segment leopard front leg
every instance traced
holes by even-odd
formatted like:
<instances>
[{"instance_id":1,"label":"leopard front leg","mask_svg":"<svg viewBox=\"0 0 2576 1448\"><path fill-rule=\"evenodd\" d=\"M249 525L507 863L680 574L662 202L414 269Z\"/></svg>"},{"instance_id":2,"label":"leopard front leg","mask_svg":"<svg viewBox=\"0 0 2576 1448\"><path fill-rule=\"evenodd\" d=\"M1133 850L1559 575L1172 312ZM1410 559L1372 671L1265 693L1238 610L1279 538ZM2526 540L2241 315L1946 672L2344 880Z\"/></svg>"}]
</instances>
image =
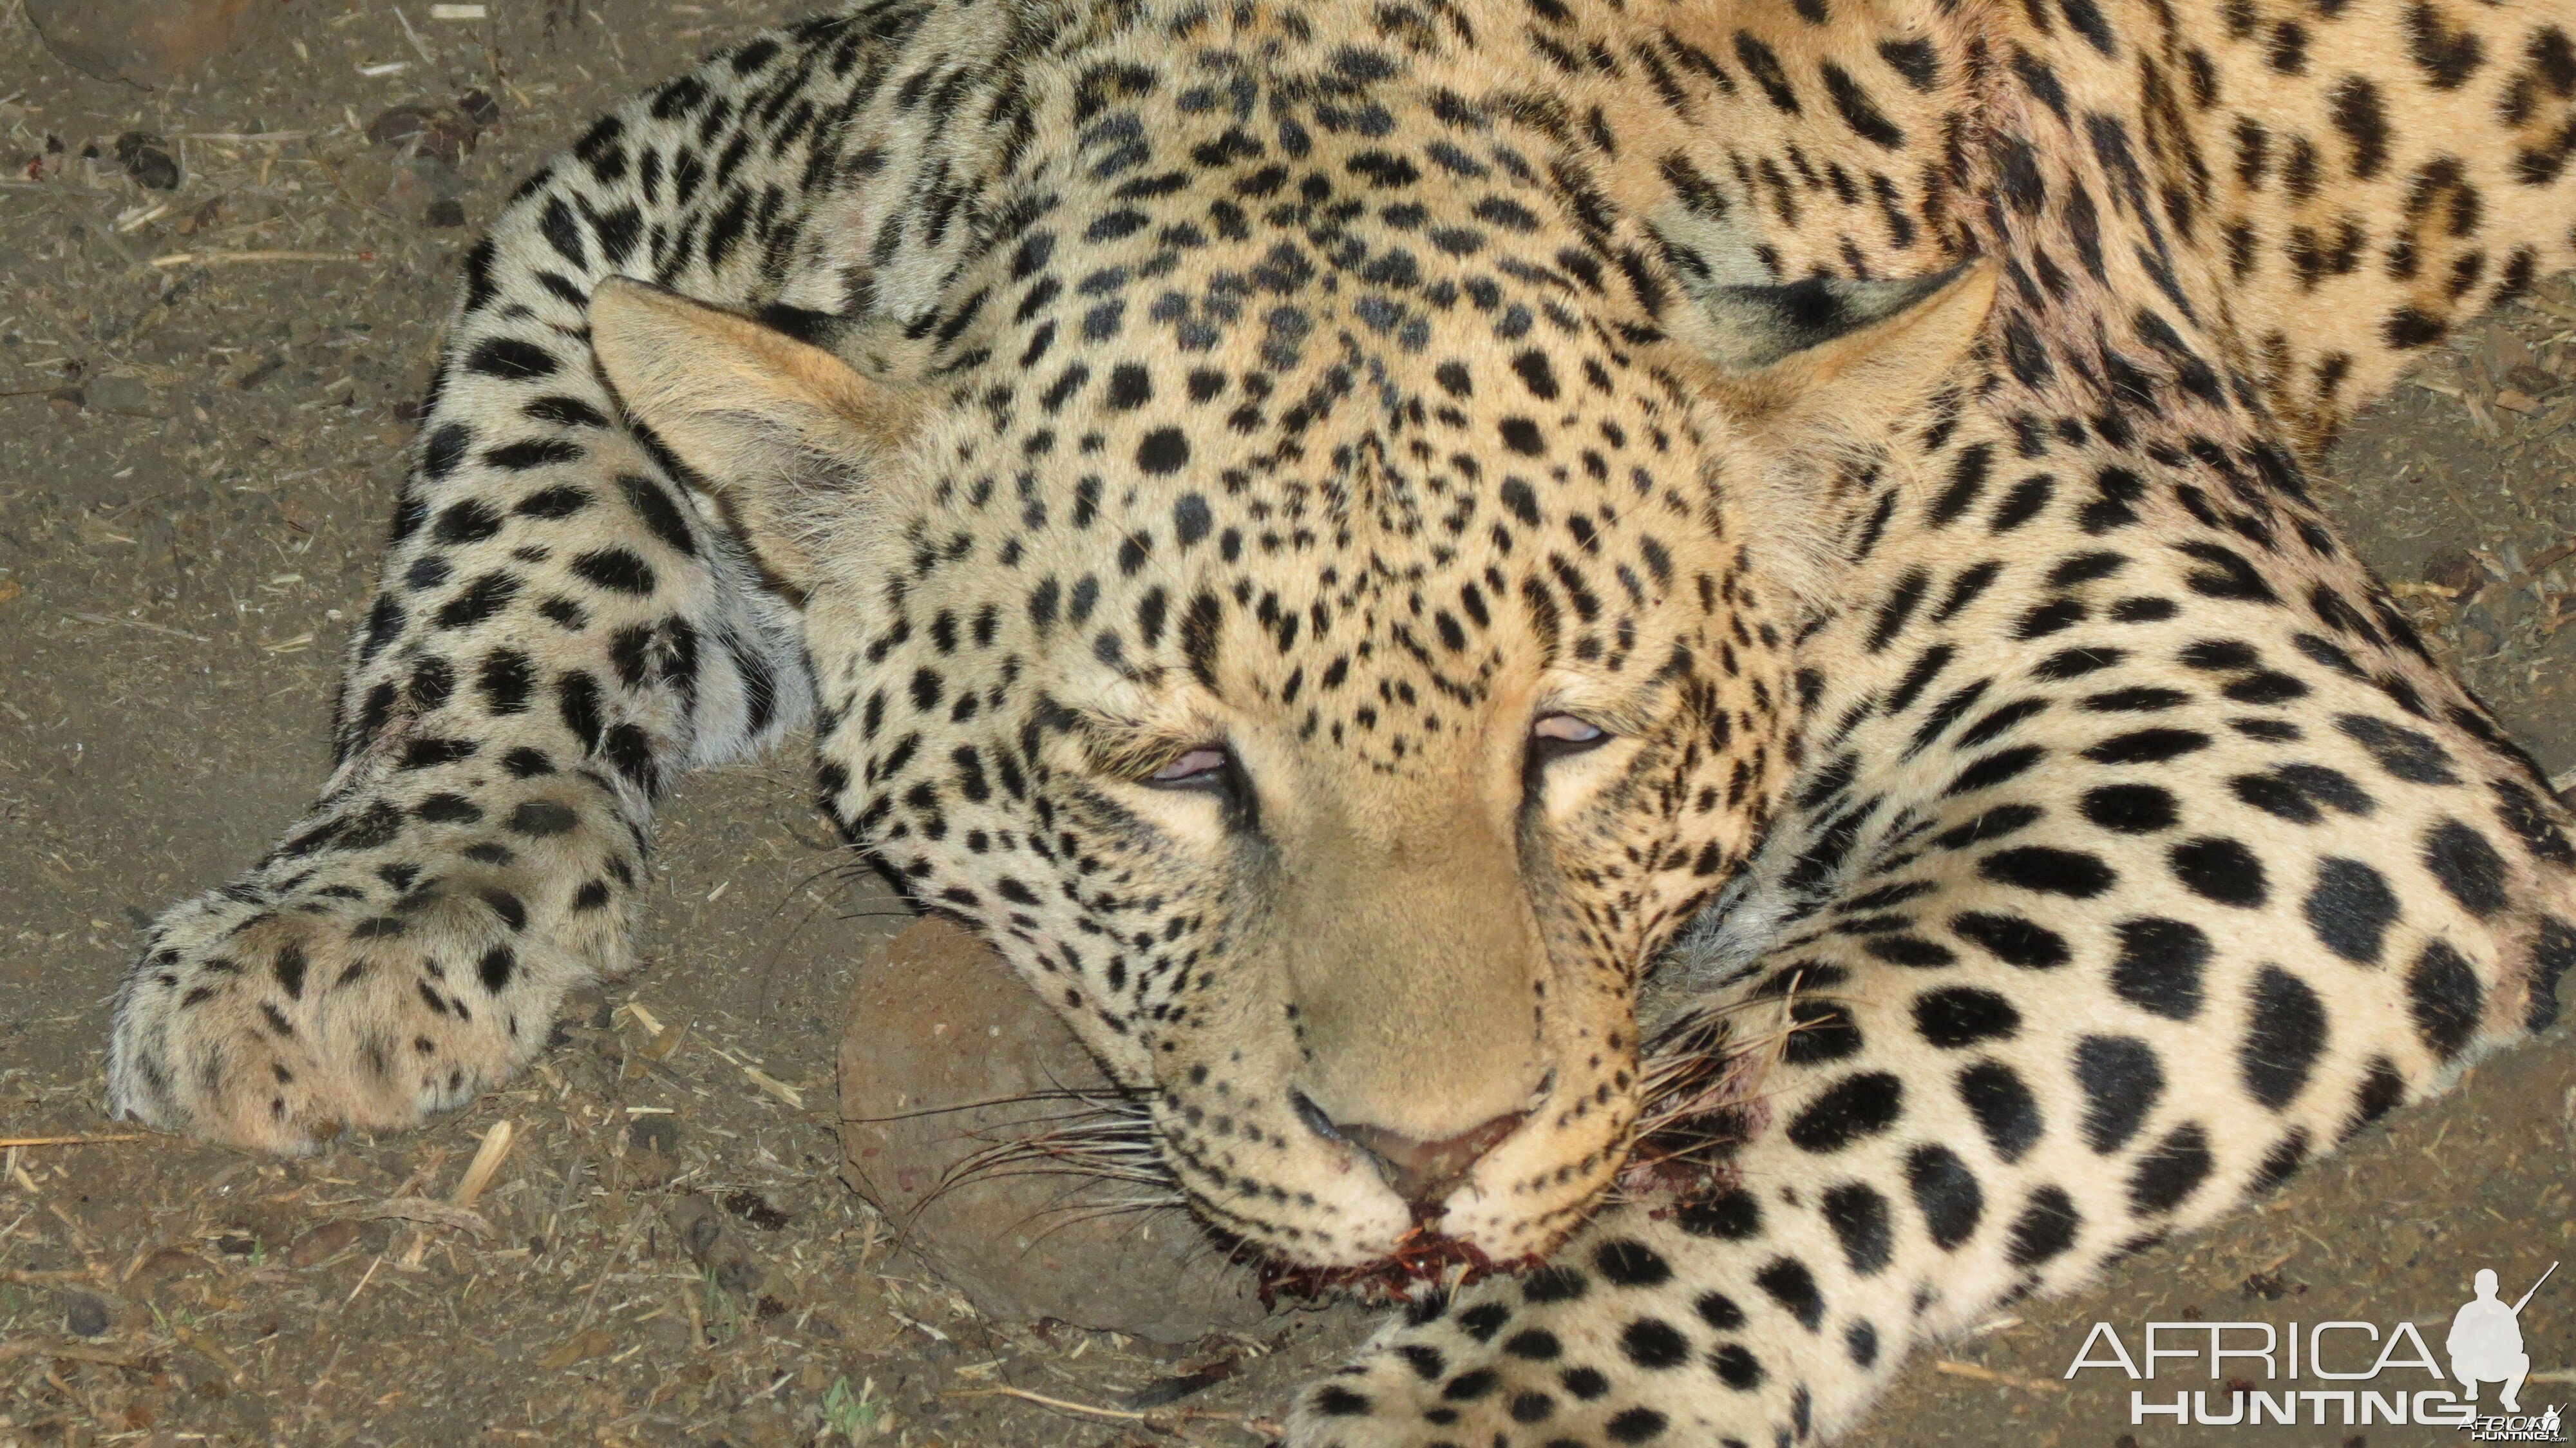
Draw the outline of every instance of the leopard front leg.
<instances>
[{"instance_id":1,"label":"leopard front leg","mask_svg":"<svg viewBox=\"0 0 2576 1448\"><path fill-rule=\"evenodd\" d=\"M109 1064L113 1108L149 1123L264 1150L299 1151L343 1128L405 1127L507 1078L534 1056L566 992L627 968L631 894L641 884L655 798L684 769L759 745L805 717L810 691L791 613L758 597L752 576L627 436L600 428L535 477L461 462L428 493L427 520L397 545L369 623L353 645L339 731L346 755L323 799L290 836L237 881L174 908L156 922L120 993ZM429 435L437 441L467 385L450 385Z\"/></svg>"},{"instance_id":2,"label":"leopard front leg","mask_svg":"<svg viewBox=\"0 0 2576 1448\"><path fill-rule=\"evenodd\" d=\"M811 695L793 619L632 439L605 424L610 406L584 355L543 393L514 379L452 377L439 400L384 585L351 651L339 730L344 759L323 799L288 838L236 882L176 907L156 922L119 995L110 1068L113 1107L150 1123L266 1150L297 1151L343 1127L404 1127L510 1076L539 1049L564 993L627 967L630 896L641 880L654 800L681 771L762 744L804 718ZM586 409L599 427L538 429L490 394L507 390L514 404ZM519 431L542 432L544 466L516 466ZM477 438L446 458L440 451L469 428Z\"/></svg>"},{"instance_id":3,"label":"leopard front leg","mask_svg":"<svg viewBox=\"0 0 2576 1448\"><path fill-rule=\"evenodd\" d=\"M298 1152L342 1129L404 1127L507 1078L539 1051L565 992L627 967L631 893L640 884L654 801L682 771L754 750L800 724L812 707L797 607L766 585L729 530L621 422L587 341L586 292L617 267L618 217L648 203L629 166L607 164L601 128L582 163L541 175L475 251L397 514L380 590L348 647L336 733L340 764L321 801L289 837L236 882L175 907L155 923L119 994L110 1060L112 1106L141 1121L260 1149ZM724 303L759 304L779 284L752 263L695 264L673 279ZM686 126L639 103L619 123L643 140ZM651 215L685 232L689 214Z\"/></svg>"}]
</instances>

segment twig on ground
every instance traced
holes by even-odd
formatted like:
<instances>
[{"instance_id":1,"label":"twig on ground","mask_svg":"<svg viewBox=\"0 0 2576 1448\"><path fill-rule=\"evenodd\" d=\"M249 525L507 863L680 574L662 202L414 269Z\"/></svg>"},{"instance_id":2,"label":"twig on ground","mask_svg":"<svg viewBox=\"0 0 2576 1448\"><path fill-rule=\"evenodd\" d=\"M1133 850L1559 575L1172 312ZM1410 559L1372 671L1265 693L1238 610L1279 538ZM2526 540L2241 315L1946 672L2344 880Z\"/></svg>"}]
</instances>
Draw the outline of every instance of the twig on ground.
<instances>
[{"instance_id":1,"label":"twig on ground","mask_svg":"<svg viewBox=\"0 0 2576 1448\"><path fill-rule=\"evenodd\" d=\"M606 1281L624 1255L637 1231L649 1213L639 1207L634 1210L600 1274L594 1281L585 1299L582 1312L577 1320L572 1337L578 1337L590 1324L597 1299Z\"/></svg>"},{"instance_id":2,"label":"twig on ground","mask_svg":"<svg viewBox=\"0 0 2576 1448\"><path fill-rule=\"evenodd\" d=\"M129 1368L140 1367L144 1360L114 1349L35 1339L24 1339L0 1344L0 1362L26 1357L45 1357Z\"/></svg>"},{"instance_id":3,"label":"twig on ground","mask_svg":"<svg viewBox=\"0 0 2576 1448\"><path fill-rule=\"evenodd\" d=\"M1057 1398L1025 1389L1004 1386L991 1388L950 1390L939 1395L944 1398L1009 1397L1060 1410L1116 1420L1155 1424L1169 1424L1194 1421L1236 1424L1256 1433L1275 1434L1284 1432L1284 1427L1275 1421L1239 1412L1197 1408L1142 1411L1104 1407Z\"/></svg>"},{"instance_id":4,"label":"twig on ground","mask_svg":"<svg viewBox=\"0 0 2576 1448\"><path fill-rule=\"evenodd\" d=\"M376 256L371 252L332 252L289 250L248 250L238 252L174 253L152 258L148 264L155 267L166 268L188 265L222 265L252 263L312 263L373 261Z\"/></svg>"},{"instance_id":5,"label":"twig on ground","mask_svg":"<svg viewBox=\"0 0 2576 1448\"><path fill-rule=\"evenodd\" d=\"M107 1274L102 1268L78 1268L45 1270L21 1269L0 1270L0 1282L24 1286L41 1286L80 1283L92 1283L104 1280Z\"/></svg>"},{"instance_id":6,"label":"twig on ground","mask_svg":"<svg viewBox=\"0 0 2576 1448\"><path fill-rule=\"evenodd\" d=\"M449 1199L449 1205L459 1209L471 1208L495 1176L511 1150L515 1135L515 1125L511 1120L496 1122L485 1134L476 1153Z\"/></svg>"},{"instance_id":7,"label":"twig on ground","mask_svg":"<svg viewBox=\"0 0 2576 1448\"><path fill-rule=\"evenodd\" d=\"M2061 1384L2002 1372L1975 1364L1943 1359L1934 1362L1935 1370L1943 1374L2012 1387L2031 1392L2057 1392L2063 1390Z\"/></svg>"},{"instance_id":8,"label":"twig on ground","mask_svg":"<svg viewBox=\"0 0 2576 1448\"><path fill-rule=\"evenodd\" d=\"M201 635L139 619L123 619L105 615L73 614L68 616L76 621L95 625L131 627L175 637L202 644L211 643L211 639Z\"/></svg>"},{"instance_id":9,"label":"twig on ground","mask_svg":"<svg viewBox=\"0 0 2576 1448\"><path fill-rule=\"evenodd\" d=\"M491 1224L477 1212L424 1198L409 1197L386 1200L351 1212L351 1216L364 1220L396 1219L432 1226L464 1230L478 1238L487 1237L494 1231Z\"/></svg>"},{"instance_id":10,"label":"twig on ground","mask_svg":"<svg viewBox=\"0 0 2576 1448\"><path fill-rule=\"evenodd\" d=\"M352 1304L368 1284L385 1259L380 1252L347 1297L341 1305L343 1312Z\"/></svg>"}]
</instances>

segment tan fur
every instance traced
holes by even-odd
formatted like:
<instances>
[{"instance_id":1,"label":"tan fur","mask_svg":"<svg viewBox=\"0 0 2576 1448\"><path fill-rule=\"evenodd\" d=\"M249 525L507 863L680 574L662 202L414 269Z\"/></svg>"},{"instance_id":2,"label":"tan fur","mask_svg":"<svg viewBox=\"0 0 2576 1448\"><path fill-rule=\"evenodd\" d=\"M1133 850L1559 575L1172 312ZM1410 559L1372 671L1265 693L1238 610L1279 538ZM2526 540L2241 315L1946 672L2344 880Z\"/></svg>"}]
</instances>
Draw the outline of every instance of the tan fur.
<instances>
[{"instance_id":1,"label":"tan fur","mask_svg":"<svg viewBox=\"0 0 2576 1448\"><path fill-rule=\"evenodd\" d=\"M813 495L847 488L882 471L924 416L924 400L901 386L869 382L836 355L716 308L624 278L611 278L595 291L590 309L592 341L604 373L633 417L652 428L716 490L761 558L790 586L810 591L816 570L811 520L820 510Z\"/></svg>"}]
</instances>

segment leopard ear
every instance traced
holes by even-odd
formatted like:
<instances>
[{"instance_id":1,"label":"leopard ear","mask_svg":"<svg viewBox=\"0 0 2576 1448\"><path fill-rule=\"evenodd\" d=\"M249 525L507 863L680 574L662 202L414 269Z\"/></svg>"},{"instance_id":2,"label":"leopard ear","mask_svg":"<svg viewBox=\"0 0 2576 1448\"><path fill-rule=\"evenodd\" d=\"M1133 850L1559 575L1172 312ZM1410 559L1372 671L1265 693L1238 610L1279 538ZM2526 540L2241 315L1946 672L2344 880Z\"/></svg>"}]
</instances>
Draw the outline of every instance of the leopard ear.
<instances>
[{"instance_id":1,"label":"leopard ear","mask_svg":"<svg viewBox=\"0 0 2576 1448\"><path fill-rule=\"evenodd\" d=\"M1996 289L1996 267L1979 260L1924 277L1884 281L1813 278L1789 284L1707 286L1694 292L1699 305L1676 339L1696 358L1703 380L1738 417L1780 424L1828 413L1850 425L1902 407L1936 388L1983 331Z\"/></svg>"},{"instance_id":2,"label":"leopard ear","mask_svg":"<svg viewBox=\"0 0 2576 1448\"><path fill-rule=\"evenodd\" d=\"M1779 286L1714 286L1701 289L1672 336L1682 378L1724 414L1736 441L1719 484L1753 532L1763 537L1773 576L1792 594L1819 605L1830 603L1847 562L1838 529L1852 521L1842 489L1851 462L1876 455L1893 429L1966 374L1959 364L1984 335L1996 288L1994 264L1974 262L1934 276L1888 283L1815 280Z\"/></svg>"},{"instance_id":3,"label":"leopard ear","mask_svg":"<svg viewBox=\"0 0 2576 1448\"><path fill-rule=\"evenodd\" d=\"M763 565L793 589L810 590L815 567L812 522L837 512L832 495L860 492L893 461L918 424L923 409L916 393L865 378L835 354L743 317L631 279L610 278L593 291L589 312L593 350L630 419L651 431L715 494Z\"/></svg>"}]
</instances>

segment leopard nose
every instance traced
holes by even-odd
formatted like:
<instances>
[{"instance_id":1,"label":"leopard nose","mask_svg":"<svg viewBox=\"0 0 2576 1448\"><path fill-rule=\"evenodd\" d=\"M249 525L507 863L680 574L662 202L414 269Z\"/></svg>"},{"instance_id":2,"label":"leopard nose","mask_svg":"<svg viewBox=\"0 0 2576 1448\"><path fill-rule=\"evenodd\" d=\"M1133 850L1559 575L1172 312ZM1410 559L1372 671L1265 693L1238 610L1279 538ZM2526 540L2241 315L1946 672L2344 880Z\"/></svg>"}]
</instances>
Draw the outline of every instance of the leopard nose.
<instances>
[{"instance_id":1,"label":"leopard nose","mask_svg":"<svg viewBox=\"0 0 2576 1448\"><path fill-rule=\"evenodd\" d=\"M1408 1202L1427 1205L1443 1199L1472 1166L1508 1138L1530 1115L1527 1111L1508 1112L1461 1133L1438 1140L1423 1140L1379 1127L1334 1123L1301 1092L1294 1097L1299 1112L1311 1129L1327 1139L1347 1143L1363 1153L1389 1187Z\"/></svg>"}]
</instances>

